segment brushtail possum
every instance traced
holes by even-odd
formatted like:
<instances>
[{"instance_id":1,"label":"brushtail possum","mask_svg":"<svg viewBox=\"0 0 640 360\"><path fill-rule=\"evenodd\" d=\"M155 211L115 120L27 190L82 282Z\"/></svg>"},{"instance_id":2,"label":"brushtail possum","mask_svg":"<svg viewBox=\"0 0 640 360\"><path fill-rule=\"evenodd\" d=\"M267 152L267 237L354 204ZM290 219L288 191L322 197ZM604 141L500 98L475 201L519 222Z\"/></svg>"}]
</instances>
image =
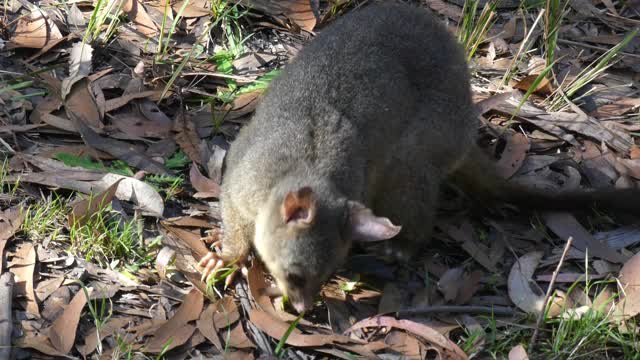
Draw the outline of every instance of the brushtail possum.
<instances>
[{"instance_id":1,"label":"brushtail possum","mask_svg":"<svg viewBox=\"0 0 640 360\"><path fill-rule=\"evenodd\" d=\"M309 308L320 287L345 260L353 243L387 240L393 254L405 258L413 254L415 248L430 239L441 183L452 174L463 185L486 198L541 208L572 208L589 205L595 201L618 207L633 203L628 198L640 199L638 192L586 192L555 194L539 192L508 183L497 176L492 163L476 145L478 123L471 97L468 69L463 50L444 26L425 10L408 5L377 3L355 11L337 20L311 41L270 85L251 122L242 129L228 151L220 201L224 229L221 239L221 254L211 252L200 261L205 277L224 264L245 260L253 247L298 312Z\"/></svg>"}]
</instances>

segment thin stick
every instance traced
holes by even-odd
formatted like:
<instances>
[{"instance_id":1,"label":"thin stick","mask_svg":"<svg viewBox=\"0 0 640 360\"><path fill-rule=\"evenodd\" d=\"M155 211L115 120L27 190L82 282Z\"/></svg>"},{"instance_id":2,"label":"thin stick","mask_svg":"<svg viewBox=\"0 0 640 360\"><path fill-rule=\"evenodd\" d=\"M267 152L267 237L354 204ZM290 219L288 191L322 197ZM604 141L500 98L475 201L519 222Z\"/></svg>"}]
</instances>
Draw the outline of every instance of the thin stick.
<instances>
[{"instance_id":1,"label":"thin stick","mask_svg":"<svg viewBox=\"0 0 640 360\"><path fill-rule=\"evenodd\" d=\"M539 330L541 327L545 317L546 307L554 287L556 280L558 274L563 264L565 258L571 246L573 239L572 237L569 237L565 246L561 257L555 270L552 275L552 277L543 302L544 306L541 312L538 317L536 325L530 341L528 349L528 353L532 353L536 340Z\"/></svg>"},{"instance_id":2,"label":"thin stick","mask_svg":"<svg viewBox=\"0 0 640 360\"><path fill-rule=\"evenodd\" d=\"M432 313L439 313L443 312L454 313L474 313L493 314L503 316L511 316L515 314L515 312L512 308L500 306L476 306L472 305L466 306L444 305L446 306L434 306L410 308L402 309L396 312L396 317L404 317L414 315L422 315Z\"/></svg>"}]
</instances>

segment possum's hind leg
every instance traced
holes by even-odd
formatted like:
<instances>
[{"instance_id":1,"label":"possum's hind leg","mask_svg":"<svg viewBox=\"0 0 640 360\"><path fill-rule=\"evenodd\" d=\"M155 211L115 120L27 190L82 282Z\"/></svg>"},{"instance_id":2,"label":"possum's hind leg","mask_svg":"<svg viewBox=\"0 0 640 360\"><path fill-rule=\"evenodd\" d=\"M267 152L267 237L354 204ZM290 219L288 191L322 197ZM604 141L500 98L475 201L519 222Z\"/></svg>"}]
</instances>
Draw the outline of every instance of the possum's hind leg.
<instances>
[{"instance_id":1,"label":"possum's hind leg","mask_svg":"<svg viewBox=\"0 0 640 360\"><path fill-rule=\"evenodd\" d=\"M401 232L394 238L386 241L385 248L386 255L391 255L397 259L405 261L417 255L420 247L430 240L433 228L441 179L440 172L428 165L423 164L418 170L410 166L403 168L394 167L392 175L388 176L379 192L375 204L376 213L387 217L395 224L402 226Z\"/></svg>"}]
</instances>

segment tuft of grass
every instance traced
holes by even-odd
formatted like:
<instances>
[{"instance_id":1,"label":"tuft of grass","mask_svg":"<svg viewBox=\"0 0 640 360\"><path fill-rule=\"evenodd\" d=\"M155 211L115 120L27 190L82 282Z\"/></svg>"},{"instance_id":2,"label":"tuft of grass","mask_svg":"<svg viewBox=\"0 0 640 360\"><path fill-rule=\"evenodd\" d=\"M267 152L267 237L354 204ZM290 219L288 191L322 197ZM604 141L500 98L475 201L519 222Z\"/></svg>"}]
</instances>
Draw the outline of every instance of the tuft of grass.
<instances>
[{"instance_id":1,"label":"tuft of grass","mask_svg":"<svg viewBox=\"0 0 640 360\"><path fill-rule=\"evenodd\" d=\"M120 19L122 8L124 1L119 1L97 0L83 36L83 42L90 43L98 40L106 44L115 34L117 28L121 23Z\"/></svg>"},{"instance_id":2,"label":"tuft of grass","mask_svg":"<svg viewBox=\"0 0 640 360\"><path fill-rule=\"evenodd\" d=\"M6 183L6 178L9 172L8 165L8 159L4 159L0 164L0 193L8 195L7 201L10 202L14 199L20 184L18 179L12 183Z\"/></svg>"},{"instance_id":3,"label":"tuft of grass","mask_svg":"<svg viewBox=\"0 0 640 360\"><path fill-rule=\"evenodd\" d=\"M140 266L153 262L153 257L149 248L145 245L139 225L139 219L135 218L127 221L120 219L120 214L109 205L90 216L84 225L73 224L70 228L71 251L79 256L83 256L85 260L96 262L102 266L107 266L115 268L121 265L131 265Z\"/></svg>"},{"instance_id":4,"label":"tuft of grass","mask_svg":"<svg viewBox=\"0 0 640 360\"><path fill-rule=\"evenodd\" d=\"M618 55L622 49L626 47L629 43L638 33L640 29L636 28L625 36L621 42L604 53L593 62L584 68L569 84L560 87L549 97L549 106L552 111L557 111L565 107L567 99L578 100L582 97L589 95L589 91L580 97L573 99L573 96L586 85L596 79L618 60Z\"/></svg>"},{"instance_id":5,"label":"tuft of grass","mask_svg":"<svg viewBox=\"0 0 640 360\"><path fill-rule=\"evenodd\" d=\"M555 48L556 50L560 26L565 16L568 12L569 1L563 0L546 0L545 5L543 41L544 42L546 65L549 66L555 62Z\"/></svg>"},{"instance_id":6,"label":"tuft of grass","mask_svg":"<svg viewBox=\"0 0 640 360\"><path fill-rule=\"evenodd\" d=\"M476 22L477 7L480 0L465 0L462 11L462 20L458 27L458 40L465 47L468 62L472 59L481 43L485 41L486 35L496 21L496 8L497 2L493 0L486 3Z\"/></svg>"},{"instance_id":7,"label":"tuft of grass","mask_svg":"<svg viewBox=\"0 0 640 360\"><path fill-rule=\"evenodd\" d=\"M21 229L31 240L37 241L44 240L48 235L52 241L59 240L63 238L61 231L66 220L67 211L66 207L68 200L63 198L56 194L51 195L31 205L26 209L23 223Z\"/></svg>"},{"instance_id":8,"label":"tuft of grass","mask_svg":"<svg viewBox=\"0 0 640 360\"><path fill-rule=\"evenodd\" d=\"M300 320L304 315L304 310L303 312L299 314L297 318L292 322L283 336L278 343L275 350L275 356L278 358L282 358L284 354L284 347L286 343L286 341L290 335L296 327Z\"/></svg>"}]
</instances>

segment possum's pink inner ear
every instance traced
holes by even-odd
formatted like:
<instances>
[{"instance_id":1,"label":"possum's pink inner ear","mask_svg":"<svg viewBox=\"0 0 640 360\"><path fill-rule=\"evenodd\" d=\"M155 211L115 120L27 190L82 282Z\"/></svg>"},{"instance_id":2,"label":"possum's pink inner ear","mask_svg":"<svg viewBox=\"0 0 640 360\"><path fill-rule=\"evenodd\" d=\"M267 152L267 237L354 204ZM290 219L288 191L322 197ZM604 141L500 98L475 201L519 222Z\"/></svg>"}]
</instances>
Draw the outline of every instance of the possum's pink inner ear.
<instances>
[{"instance_id":1,"label":"possum's pink inner ear","mask_svg":"<svg viewBox=\"0 0 640 360\"><path fill-rule=\"evenodd\" d=\"M282 214L284 222L290 224L294 224L307 225L312 223L315 216L316 205L313 190L309 187L304 187L296 191L289 192L285 197L282 207Z\"/></svg>"},{"instance_id":2,"label":"possum's pink inner ear","mask_svg":"<svg viewBox=\"0 0 640 360\"><path fill-rule=\"evenodd\" d=\"M367 242L384 240L392 238L400 232L401 226L394 225L388 218L375 216L371 210L358 202L350 201L348 203L350 214L349 231L354 241L358 241Z\"/></svg>"}]
</instances>

